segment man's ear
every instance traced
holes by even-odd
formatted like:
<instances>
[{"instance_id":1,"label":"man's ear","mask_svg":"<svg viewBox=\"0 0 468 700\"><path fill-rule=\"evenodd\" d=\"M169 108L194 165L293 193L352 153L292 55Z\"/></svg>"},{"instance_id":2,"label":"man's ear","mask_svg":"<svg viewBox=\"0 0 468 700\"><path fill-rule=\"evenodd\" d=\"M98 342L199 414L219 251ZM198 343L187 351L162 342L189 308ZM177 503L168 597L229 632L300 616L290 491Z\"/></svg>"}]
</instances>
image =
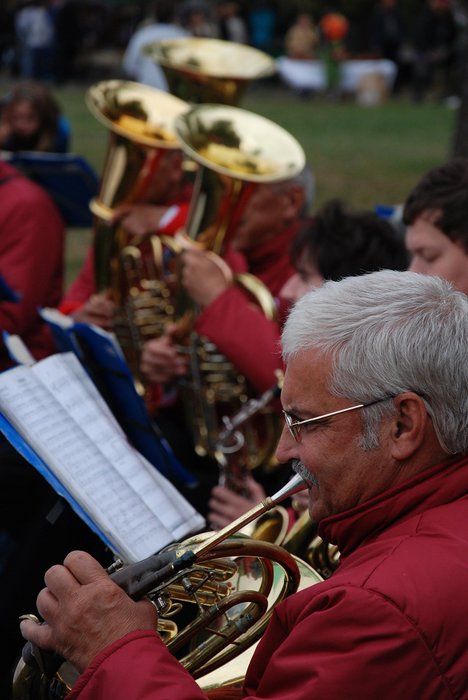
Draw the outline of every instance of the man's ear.
<instances>
[{"instance_id":1,"label":"man's ear","mask_svg":"<svg viewBox=\"0 0 468 700\"><path fill-rule=\"evenodd\" d=\"M285 192L285 203L284 212L285 220L290 222L295 220L299 216L303 209L305 204L305 193L303 188L298 184L292 184Z\"/></svg>"},{"instance_id":2,"label":"man's ear","mask_svg":"<svg viewBox=\"0 0 468 700\"><path fill-rule=\"evenodd\" d=\"M396 459L400 461L408 459L421 447L427 437L428 424L431 423L425 404L421 397L412 392L405 392L395 397L394 402L396 413L393 419L392 432L390 437L392 441L392 456Z\"/></svg>"}]
</instances>

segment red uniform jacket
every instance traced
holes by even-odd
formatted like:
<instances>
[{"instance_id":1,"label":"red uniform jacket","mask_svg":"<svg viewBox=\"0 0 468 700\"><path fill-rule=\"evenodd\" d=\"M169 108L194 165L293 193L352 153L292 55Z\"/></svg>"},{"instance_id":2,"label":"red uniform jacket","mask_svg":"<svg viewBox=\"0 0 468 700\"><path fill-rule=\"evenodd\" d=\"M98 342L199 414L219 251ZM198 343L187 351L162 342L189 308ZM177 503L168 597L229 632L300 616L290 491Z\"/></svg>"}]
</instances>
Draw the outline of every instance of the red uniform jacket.
<instances>
[{"instance_id":1,"label":"red uniform jacket","mask_svg":"<svg viewBox=\"0 0 468 700\"><path fill-rule=\"evenodd\" d=\"M278 322L268 320L249 294L238 285L229 288L215 299L201 314L197 320L196 329L199 334L210 339L218 348L240 371L260 395L276 382L275 371L282 368L282 362L280 350L280 327ZM284 284L295 272L290 262L289 247L299 227L298 222L266 244L249 253L246 257L248 271L264 283L275 299Z\"/></svg>"},{"instance_id":2,"label":"red uniform jacket","mask_svg":"<svg viewBox=\"0 0 468 700\"><path fill-rule=\"evenodd\" d=\"M71 314L79 308L97 291L96 286L96 280L94 262L94 249L91 245L88 250L83 264L77 276L66 293L60 305L60 310L66 314ZM189 206L187 202L183 202L176 205L171 206L170 216L165 223L159 228L158 232L165 235L172 235L180 229L185 222L187 215Z\"/></svg>"},{"instance_id":3,"label":"red uniform jacket","mask_svg":"<svg viewBox=\"0 0 468 700\"><path fill-rule=\"evenodd\" d=\"M468 595L468 463L466 459L449 460L350 510L322 521L320 531L325 538L339 545L342 554L340 566L330 579L312 586L292 596L276 607L272 620L257 648L247 673L243 697L267 700L376 700L468 700ZM80 678L69 696L70 700L198 700L206 697L189 675L171 655L156 634L147 631L131 633L102 651Z\"/></svg>"},{"instance_id":4,"label":"red uniform jacket","mask_svg":"<svg viewBox=\"0 0 468 700\"><path fill-rule=\"evenodd\" d=\"M0 300L0 330L19 335L28 347L35 359L40 359L55 351L55 347L48 329L38 314L38 307L57 307L63 291L64 223L55 205L47 193L6 163L0 162L0 272L10 288L20 296L17 302ZM0 371L12 365L0 336Z\"/></svg>"}]
</instances>

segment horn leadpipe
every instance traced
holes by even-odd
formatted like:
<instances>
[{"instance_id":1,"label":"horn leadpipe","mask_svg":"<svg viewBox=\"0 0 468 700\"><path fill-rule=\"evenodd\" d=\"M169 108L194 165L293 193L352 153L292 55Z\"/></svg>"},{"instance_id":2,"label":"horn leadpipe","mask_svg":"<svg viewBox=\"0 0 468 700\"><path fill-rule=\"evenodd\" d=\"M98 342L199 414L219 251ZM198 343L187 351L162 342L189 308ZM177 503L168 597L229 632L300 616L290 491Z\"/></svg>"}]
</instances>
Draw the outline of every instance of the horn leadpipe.
<instances>
[{"instance_id":1,"label":"horn leadpipe","mask_svg":"<svg viewBox=\"0 0 468 700\"><path fill-rule=\"evenodd\" d=\"M295 474L286 485L279 490L272 496L268 496L257 505L222 529L216 532L209 538L194 548L195 560L199 559L218 544L239 531L245 526L266 512L272 509L280 502L304 489L306 485L303 479L299 474Z\"/></svg>"},{"instance_id":2,"label":"horn leadpipe","mask_svg":"<svg viewBox=\"0 0 468 700\"><path fill-rule=\"evenodd\" d=\"M290 481L273 495L265 498L260 503L225 527L215 533L205 541L197 545L182 555L170 560L172 554L168 552L151 556L144 560L124 567L111 575L114 581L126 591L128 595L134 599L138 599L144 596L157 586L163 583L180 570L191 566L219 544L264 513L274 508L277 504L305 488L305 483L301 476L296 474Z\"/></svg>"}]
</instances>

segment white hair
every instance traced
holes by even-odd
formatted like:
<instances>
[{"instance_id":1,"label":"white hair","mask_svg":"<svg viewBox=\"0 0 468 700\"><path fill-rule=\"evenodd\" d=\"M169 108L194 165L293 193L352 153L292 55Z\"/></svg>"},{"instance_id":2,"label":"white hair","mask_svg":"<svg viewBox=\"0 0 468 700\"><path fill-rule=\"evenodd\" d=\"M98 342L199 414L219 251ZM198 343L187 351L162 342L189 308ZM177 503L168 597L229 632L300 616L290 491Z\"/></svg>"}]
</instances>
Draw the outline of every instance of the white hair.
<instances>
[{"instance_id":1,"label":"white hair","mask_svg":"<svg viewBox=\"0 0 468 700\"><path fill-rule=\"evenodd\" d=\"M364 403L412 390L423 398L441 445L449 453L464 453L468 451L468 298L444 280L415 273L385 270L355 277L348 277L338 282L330 281L308 293L296 303L287 320L282 335L283 356L286 362L302 351L313 348L333 359L329 390L335 395ZM382 416L393 410L393 404L385 402L364 411L364 447L370 448L378 445L377 430Z\"/></svg>"}]
</instances>

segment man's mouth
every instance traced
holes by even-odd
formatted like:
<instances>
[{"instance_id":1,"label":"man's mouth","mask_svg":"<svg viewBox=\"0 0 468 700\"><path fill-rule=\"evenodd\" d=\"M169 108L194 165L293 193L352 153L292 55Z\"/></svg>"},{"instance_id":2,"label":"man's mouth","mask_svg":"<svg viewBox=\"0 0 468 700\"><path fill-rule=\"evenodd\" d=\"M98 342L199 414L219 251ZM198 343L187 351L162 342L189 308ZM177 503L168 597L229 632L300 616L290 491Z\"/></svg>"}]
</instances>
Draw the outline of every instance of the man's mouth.
<instances>
[{"instance_id":1,"label":"man's mouth","mask_svg":"<svg viewBox=\"0 0 468 700\"><path fill-rule=\"evenodd\" d=\"M309 489L313 486L318 486L318 482L316 476L307 469L301 461L295 460L292 465L292 469L303 478L307 485Z\"/></svg>"}]
</instances>

